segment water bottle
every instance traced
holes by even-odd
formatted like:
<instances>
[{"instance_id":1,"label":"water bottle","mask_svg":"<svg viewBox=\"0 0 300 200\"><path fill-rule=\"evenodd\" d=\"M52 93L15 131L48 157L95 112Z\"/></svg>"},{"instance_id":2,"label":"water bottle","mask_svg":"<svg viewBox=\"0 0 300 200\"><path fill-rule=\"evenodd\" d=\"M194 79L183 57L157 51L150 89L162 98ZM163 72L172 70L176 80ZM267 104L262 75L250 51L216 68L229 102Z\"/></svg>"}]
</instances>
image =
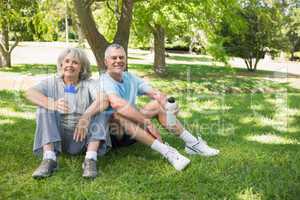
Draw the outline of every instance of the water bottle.
<instances>
[{"instance_id":1,"label":"water bottle","mask_svg":"<svg viewBox=\"0 0 300 200\"><path fill-rule=\"evenodd\" d=\"M166 117L167 125L168 127L172 127L176 125L176 119L175 112L177 108L177 103L176 105L175 98L173 97L169 97L167 100L167 102L165 106L166 112Z\"/></svg>"},{"instance_id":2,"label":"water bottle","mask_svg":"<svg viewBox=\"0 0 300 200\"><path fill-rule=\"evenodd\" d=\"M69 112L67 113L74 113L76 109L76 95L77 91L75 86L71 84L72 85L66 85L64 89L65 99L67 102L69 108Z\"/></svg>"}]
</instances>

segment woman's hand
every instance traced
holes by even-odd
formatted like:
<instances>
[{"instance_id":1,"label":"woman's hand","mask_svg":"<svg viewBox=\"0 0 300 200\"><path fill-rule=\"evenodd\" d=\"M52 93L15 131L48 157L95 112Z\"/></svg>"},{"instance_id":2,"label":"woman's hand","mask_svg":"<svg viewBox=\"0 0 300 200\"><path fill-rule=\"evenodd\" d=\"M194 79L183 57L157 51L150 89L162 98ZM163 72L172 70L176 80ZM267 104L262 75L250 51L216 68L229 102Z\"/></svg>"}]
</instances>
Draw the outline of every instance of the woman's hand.
<instances>
[{"instance_id":1,"label":"woman's hand","mask_svg":"<svg viewBox=\"0 0 300 200\"><path fill-rule=\"evenodd\" d=\"M85 139L87 134L89 125L90 123L90 119L88 118L86 118L82 116L79 120L76 126L73 136L73 140L77 141L76 142L80 141L81 142Z\"/></svg>"},{"instance_id":2,"label":"woman's hand","mask_svg":"<svg viewBox=\"0 0 300 200\"><path fill-rule=\"evenodd\" d=\"M69 108L67 102L63 99L65 98L61 98L55 101L51 100L49 100L48 107L49 110L57 111L63 113L67 113L69 112Z\"/></svg>"}]
</instances>

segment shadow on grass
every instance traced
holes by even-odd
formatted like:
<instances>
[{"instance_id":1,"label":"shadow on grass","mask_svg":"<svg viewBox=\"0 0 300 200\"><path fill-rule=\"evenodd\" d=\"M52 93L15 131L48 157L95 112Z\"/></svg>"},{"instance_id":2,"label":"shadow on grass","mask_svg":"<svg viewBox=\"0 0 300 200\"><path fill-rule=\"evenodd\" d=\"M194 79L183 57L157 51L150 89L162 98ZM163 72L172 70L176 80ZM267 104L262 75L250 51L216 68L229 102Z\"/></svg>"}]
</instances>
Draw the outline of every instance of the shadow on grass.
<instances>
[{"instance_id":1,"label":"shadow on grass","mask_svg":"<svg viewBox=\"0 0 300 200\"><path fill-rule=\"evenodd\" d=\"M129 55L128 59L135 60L145 60L143 58L130 56Z\"/></svg>"},{"instance_id":2,"label":"shadow on grass","mask_svg":"<svg viewBox=\"0 0 300 200\"><path fill-rule=\"evenodd\" d=\"M138 73L143 77L150 78L154 84L160 88L167 88L166 92L171 93L175 90L186 93L203 92L234 93L272 93L276 90L286 90L289 92L299 92L300 90L288 86L288 83L277 83L265 78L273 77L273 75L277 78L283 74L276 73L275 76L273 72L267 71L258 71L255 73L248 73L246 69L240 69L234 68L203 65L193 65L171 64L167 66L167 71L164 75L160 76L154 73L151 65L134 64L136 65L129 65L129 70L132 70Z\"/></svg>"},{"instance_id":3,"label":"shadow on grass","mask_svg":"<svg viewBox=\"0 0 300 200\"><path fill-rule=\"evenodd\" d=\"M170 55L172 56L167 57L167 59L178 61L182 61L195 62L211 62L214 60L210 58L209 57L193 56L187 56L181 55L183 56Z\"/></svg>"},{"instance_id":4,"label":"shadow on grass","mask_svg":"<svg viewBox=\"0 0 300 200\"><path fill-rule=\"evenodd\" d=\"M33 64L23 64L21 65L17 65L13 66L10 68L4 67L6 68L0 68L0 71L3 72L10 72L23 74L30 75L50 74L57 72L56 71L56 65L51 65Z\"/></svg>"}]
</instances>

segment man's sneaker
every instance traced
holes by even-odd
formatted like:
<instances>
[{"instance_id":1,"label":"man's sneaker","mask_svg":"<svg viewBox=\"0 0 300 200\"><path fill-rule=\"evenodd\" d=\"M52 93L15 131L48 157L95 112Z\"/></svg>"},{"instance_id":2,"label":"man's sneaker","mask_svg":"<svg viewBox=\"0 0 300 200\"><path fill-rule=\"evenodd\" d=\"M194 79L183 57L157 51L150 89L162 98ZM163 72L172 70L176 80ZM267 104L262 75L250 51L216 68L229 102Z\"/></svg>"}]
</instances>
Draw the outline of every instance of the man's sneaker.
<instances>
[{"instance_id":1,"label":"man's sneaker","mask_svg":"<svg viewBox=\"0 0 300 200\"><path fill-rule=\"evenodd\" d=\"M179 153L177 150L170 146L168 146L168 151L163 155L173 166L176 170L180 171L186 167L190 162L190 160Z\"/></svg>"},{"instance_id":2,"label":"man's sneaker","mask_svg":"<svg viewBox=\"0 0 300 200\"><path fill-rule=\"evenodd\" d=\"M32 177L37 179L40 178L45 178L51 176L51 175L54 171L58 169L58 166L57 161L50 159L44 159L39 166L34 172L32 175Z\"/></svg>"},{"instance_id":3,"label":"man's sneaker","mask_svg":"<svg viewBox=\"0 0 300 200\"><path fill-rule=\"evenodd\" d=\"M95 178L97 175L97 168L96 161L92 159L85 159L83 165L82 164L83 171L83 175L81 175L85 178Z\"/></svg>"},{"instance_id":4,"label":"man's sneaker","mask_svg":"<svg viewBox=\"0 0 300 200\"><path fill-rule=\"evenodd\" d=\"M185 148L186 153L191 154L199 154L203 156L214 156L218 154L219 154L219 150L213 148L208 146L206 142L199 137L198 136L198 141L195 143L190 145L186 145Z\"/></svg>"}]
</instances>

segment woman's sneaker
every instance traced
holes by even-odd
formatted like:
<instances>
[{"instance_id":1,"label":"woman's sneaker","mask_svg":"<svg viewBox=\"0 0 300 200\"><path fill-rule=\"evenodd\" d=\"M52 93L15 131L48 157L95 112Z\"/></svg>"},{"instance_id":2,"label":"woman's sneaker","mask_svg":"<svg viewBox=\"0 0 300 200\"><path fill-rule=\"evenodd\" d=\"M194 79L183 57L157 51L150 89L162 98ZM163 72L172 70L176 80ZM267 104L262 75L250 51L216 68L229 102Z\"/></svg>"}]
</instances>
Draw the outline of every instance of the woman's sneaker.
<instances>
[{"instance_id":1,"label":"woman's sneaker","mask_svg":"<svg viewBox=\"0 0 300 200\"><path fill-rule=\"evenodd\" d=\"M184 169L190 162L190 160L182 155L175 149L170 146L168 146L168 151L163 155L172 165L176 170L180 171Z\"/></svg>"},{"instance_id":2,"label":"woman's sneaker","mask_svg":"<svg viewBox=\"0 0 300 200\"><path fill-rule=\"evenodd\" d=\"M41 178L45 178L51 176L54 171L58 169L58 166L57 161L50 159L44 159L39 166L34 172L32 175L33 178L37 179Z\"/></svg>"},{"instance_id":3,"label":"woman's sneaker","mask_svg":"<svg viewBox=\"0 0 300 200\"><path fill-rule=\"evenodd\" d=\"M208 146L206 142L200 137L198 137L198 141L196 143L192 144L187 144L185 147L185 149L186 153L191 154L198 154L204 156L214 156L219 154L219 150L213 148Z\"/></svg>"},{"instance_id":4,"label":"woman's sneaker","mask_svg":"<svg viewBox=\"0 0 300 200\"><path fill-rule=\"evenodd\" d=\"M87 157L84 161L83 165L82 163L83 172L82 176L85 178L92 178L90 179L96 178L98 173L97 172L97 166L96 161L92 159L87 159Z\"/></svg>"}]
</instances>

